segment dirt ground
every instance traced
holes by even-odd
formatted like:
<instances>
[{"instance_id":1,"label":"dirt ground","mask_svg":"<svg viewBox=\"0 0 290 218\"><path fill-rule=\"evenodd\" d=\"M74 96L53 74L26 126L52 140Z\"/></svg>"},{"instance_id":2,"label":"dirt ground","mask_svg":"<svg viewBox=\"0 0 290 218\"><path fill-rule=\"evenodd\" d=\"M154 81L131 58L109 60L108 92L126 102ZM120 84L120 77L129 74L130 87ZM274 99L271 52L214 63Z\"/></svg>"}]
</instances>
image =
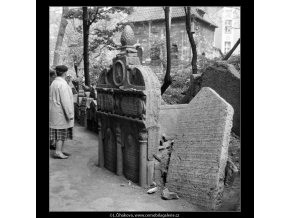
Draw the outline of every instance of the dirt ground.
<instances>
[{"instance_id":1,"label":"dirt ground","mask_svg":"<svg viewBox=\"0 0 290 218\"><path fill-rule=\"evenodd\" d=\"M96 166L98 154L98 136L94 133L87 130L87 129L76 124L74 131L74 140L66 142L65 148L72 156L65 160L53 159L50 151L50 182L50 211L193 211L204 211L183 199L173 200L162 200L159 192L150 195L146 193L146 189L140 187L135 184L129 185L127 179L117 175L105 169L102 169ZM219 210L235 210L239 192L229 190L225 191L225 205ZM239 186L239 181L235 181L235 185Z\"/></svg>"},{"instance_id":2,"label":"dirt ground","mask_svg":"<svg viewBox=\"0 0 290 218\"><path fill-rule=\"evenodd\" d=\"M102 169L96 166L98 154L98 136L95 134L76 124L74 131L74 140L66 142L66 151L72 155L69 159L63 160L54 159L50 157L50 211L201 211L201 210L182 199L165 201L160 198L160 192L150 195L146 193L147 190L140 187L135 184L129 185L127 179L116 175L105 169Z\"/></svg>"}]
</instances>

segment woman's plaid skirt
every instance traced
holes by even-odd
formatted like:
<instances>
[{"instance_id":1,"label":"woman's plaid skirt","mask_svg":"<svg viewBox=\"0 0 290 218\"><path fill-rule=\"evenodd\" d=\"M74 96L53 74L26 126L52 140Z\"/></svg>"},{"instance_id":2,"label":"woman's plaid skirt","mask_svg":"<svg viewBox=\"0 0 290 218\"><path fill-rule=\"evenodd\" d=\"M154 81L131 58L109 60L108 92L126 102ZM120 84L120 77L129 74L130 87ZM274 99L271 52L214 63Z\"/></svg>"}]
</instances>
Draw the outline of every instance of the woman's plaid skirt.
<instances>
[{"instance_id":1,"label":"woman's plaid skirt","mask_svg":"<svg viewBox=\"0 0 290 218\"><path fill-rule=\"evenodd\" d=\"M72 140L73 138L73 128L71 127L72 128L64 129L54 129L50 128L50 140L56 140L56 141L60 140L64 141L70 139Z\"/></svg>"}]
</instances>

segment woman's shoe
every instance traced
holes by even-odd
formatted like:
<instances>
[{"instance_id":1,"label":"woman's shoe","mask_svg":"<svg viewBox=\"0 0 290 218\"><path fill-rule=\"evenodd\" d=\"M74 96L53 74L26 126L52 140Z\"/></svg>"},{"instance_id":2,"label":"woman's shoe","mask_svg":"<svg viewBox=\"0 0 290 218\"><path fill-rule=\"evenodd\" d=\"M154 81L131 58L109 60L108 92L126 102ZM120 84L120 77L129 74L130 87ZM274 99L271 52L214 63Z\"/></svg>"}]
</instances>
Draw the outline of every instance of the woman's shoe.
<instances>
[{"instance_id":1,"label":"woman's shoe","mask_svg":"<svg viewBox=\"0 0 290 218\"><path fill-rule=\"evenodd\" d=\"M69 157L61 153L55 153L54 158L59 159L66 159Z\"/></svg>"},{"instance_id":2,"label":"woman's shoe","mask_svg":"<svg viewBox=\"0 0 290 218\"><path fill-rule=\"evenodd\" d=\"M66 152L61 152L66 156L71 156L71 154Z\"/></svg>"}]
</instances>

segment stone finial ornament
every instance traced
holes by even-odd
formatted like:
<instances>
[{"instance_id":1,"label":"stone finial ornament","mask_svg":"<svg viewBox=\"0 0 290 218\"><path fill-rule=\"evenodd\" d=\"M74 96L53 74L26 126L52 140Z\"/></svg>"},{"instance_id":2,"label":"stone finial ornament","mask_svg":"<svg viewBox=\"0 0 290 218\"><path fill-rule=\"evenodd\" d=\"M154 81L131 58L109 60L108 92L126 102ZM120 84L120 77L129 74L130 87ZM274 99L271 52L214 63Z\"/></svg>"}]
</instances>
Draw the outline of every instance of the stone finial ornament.
<instances>
[{"instance_id":1,"label":"stone finial ornament","mask_svg":"<svg viewBox=\"0 0 290 218\"><path fill-rule=\"evenodd\" d=\"M126 25L121 35L121 41L120 39L122 46L133 46L135 43L135 38L134 33L131 27L132 26Z\"/></svg>"}]
</instances>

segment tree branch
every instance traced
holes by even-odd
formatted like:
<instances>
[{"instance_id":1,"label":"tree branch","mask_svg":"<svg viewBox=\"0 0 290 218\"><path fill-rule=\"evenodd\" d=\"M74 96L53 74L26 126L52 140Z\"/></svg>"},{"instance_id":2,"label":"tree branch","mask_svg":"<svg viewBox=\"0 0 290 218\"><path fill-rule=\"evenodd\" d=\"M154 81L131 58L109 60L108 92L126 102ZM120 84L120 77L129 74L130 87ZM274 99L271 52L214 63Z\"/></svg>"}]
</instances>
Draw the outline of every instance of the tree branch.
<instances>
[{"instance_id":1,"label":"tree branch","mask_svg":"<svg viewBox=\"0 0 290 218\"><path fill-rule=\"evenodd\" d=\"M99 54L94 57L97 58L102 54L102 50L106 47L106 45L102 45L104 46L100 48Z\"/></svg>"},{"instance_id":2,"label":"tree branch","mask_svg":"<svg viewBox=\"0 0 290 218\"><path fill-rule=\"evenodd\" d=\"M97 7L95 7L93 8L97 10L95 11L93 19L90 21L89 22L89 27L94 21L95 23L95 21L97 17L98 11L99 13L99 8Z\"/></svg>"},{"instance_id":3,"label":"tree branch","mask_svg":"<svg viewBox=\"0 0 290 218\"><path fill-rule=\"evenodd\" d=\"M185 103L189 103L191 99L195 96L198 91L198 90L200 87L201 81L200 76L201 75L197 74L197 58L196 45L192 34L191 25L191 8L189 7L184 7L185 13L185 17L186 29L189 40L191 46L192 52L192 59L191 63L192 67L192 74L190 77L190 85L187 91L186 90L186 95L181 99L180 103L184 104Z\"/></svg>"},{"instance_id":4,"label":"tree branch","mask_svg":"<svg viewBox=\"0 0 290 218\"><path fill-rule=\"evenodd\" d=\"M236 42L234 46L226 55L222 60L228 60L229 58L238 46L240 42L240 37L237 42Z\"/></svg>"}]
</instances>

